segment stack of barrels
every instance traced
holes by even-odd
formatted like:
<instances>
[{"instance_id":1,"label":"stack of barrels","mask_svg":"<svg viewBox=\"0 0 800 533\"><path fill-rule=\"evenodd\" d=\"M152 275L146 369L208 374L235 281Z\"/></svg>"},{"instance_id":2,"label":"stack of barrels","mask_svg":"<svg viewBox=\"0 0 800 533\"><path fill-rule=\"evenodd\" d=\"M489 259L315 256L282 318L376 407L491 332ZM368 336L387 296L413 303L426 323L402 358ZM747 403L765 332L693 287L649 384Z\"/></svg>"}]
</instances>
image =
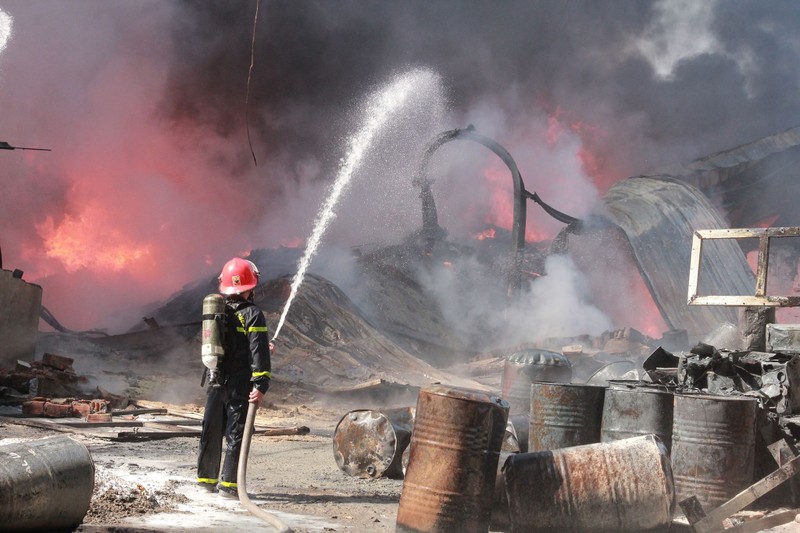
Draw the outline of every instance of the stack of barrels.
<instances>
[{"instance_id":1,"label":"stack of barrels","mask_svg":"<svg viewBox=\"0 0 800 533\"><path fill-rule=\"evenodd\" d=\"M571 383L571 366L563 355L542 350L523 350L506 358L500 395L436 385L420 391L409 449L410 453L397 520L397 531L432 532L459 531L640 531L668 526L676 514L676 502L695 495L707 511L720 505L753 483L757 400L747 397L677 393L664 387L637 381L610 381L605 386ZM519 441L519 450L503 450L504 437L510 429Z\"/></svg>"}]
</instances>

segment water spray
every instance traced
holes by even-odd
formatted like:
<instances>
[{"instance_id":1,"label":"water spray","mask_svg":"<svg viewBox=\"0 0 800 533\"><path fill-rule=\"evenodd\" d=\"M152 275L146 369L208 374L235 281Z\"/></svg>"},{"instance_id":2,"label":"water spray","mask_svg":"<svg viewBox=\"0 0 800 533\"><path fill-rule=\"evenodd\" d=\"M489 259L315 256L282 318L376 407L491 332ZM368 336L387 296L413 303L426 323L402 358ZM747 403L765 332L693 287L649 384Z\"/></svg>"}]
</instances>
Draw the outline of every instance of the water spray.
<instances>
[{"instance_id":1,"label":"water spray","mask_svg":"<svg viewBox=\"0 0 800 533\"><path fill-rule=\"evenodd\" d=\"M298 264L298 269L292 280L290 293L272 339L276 339L284 323L291 305L304 278L311 261L317 250L323 235L330 223L336 217L334 209L375 137L381 132L389 118L402 106L416 88L418 83L431 76L431 72L426 70L415 70L401 76L381 91L372 95L364 112L366 119L359 132L348 140L349 149L323 205L318 212L312 232L308 240L305 252Z\"/></svg>"}]
</instances>

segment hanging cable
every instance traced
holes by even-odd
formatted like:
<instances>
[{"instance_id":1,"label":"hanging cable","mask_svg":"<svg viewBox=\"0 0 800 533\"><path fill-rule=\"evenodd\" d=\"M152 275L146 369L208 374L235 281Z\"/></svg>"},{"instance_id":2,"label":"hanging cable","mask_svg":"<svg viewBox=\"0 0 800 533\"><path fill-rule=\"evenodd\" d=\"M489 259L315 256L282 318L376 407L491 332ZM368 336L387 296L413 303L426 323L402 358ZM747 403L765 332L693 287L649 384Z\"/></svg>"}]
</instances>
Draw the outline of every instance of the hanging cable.
<instances>
[{"instance_id":1,"label":"hanging cable","mask_svg":"<svg viewBox=\"0 0 800 533\"><path fill-rule=\"evenodd\" d=\"M253 148L250 134L249 117L249 104L250 86L253 68L254 68L254 54L256 35L256 31L258 16L260 5L260 0L257 0L253 24L251 47L250 63L249 67L246 87L245 110L245 118L248 144L254 161L254 165L257 166L257 160Z\"/></svg>"}]
</instances>

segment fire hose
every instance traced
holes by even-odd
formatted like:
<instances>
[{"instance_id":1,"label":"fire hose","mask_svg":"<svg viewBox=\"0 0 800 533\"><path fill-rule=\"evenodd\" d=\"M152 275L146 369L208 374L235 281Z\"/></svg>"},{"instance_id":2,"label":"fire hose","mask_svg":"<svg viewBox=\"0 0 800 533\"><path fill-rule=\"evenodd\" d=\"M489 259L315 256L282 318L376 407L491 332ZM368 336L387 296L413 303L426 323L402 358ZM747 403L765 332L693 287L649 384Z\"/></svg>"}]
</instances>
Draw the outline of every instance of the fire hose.
<instances>
[{"instance_id":1,"label":"fire hose","mask_svg":"<svg viewBox=\"0 0 800 533\"><path fill-rule=\"evenodd\" d=\"M254 428L257 404L250 402L248 407L242 443L237 471L237 479L238 495L240 502L245 509L253 515L263 520L271 525L281 533L291 533L292 530L276 516L260 508L251 501L247 493L246 486L246 477L247 463L251 439Z\"/></svg>"}]
</instances>

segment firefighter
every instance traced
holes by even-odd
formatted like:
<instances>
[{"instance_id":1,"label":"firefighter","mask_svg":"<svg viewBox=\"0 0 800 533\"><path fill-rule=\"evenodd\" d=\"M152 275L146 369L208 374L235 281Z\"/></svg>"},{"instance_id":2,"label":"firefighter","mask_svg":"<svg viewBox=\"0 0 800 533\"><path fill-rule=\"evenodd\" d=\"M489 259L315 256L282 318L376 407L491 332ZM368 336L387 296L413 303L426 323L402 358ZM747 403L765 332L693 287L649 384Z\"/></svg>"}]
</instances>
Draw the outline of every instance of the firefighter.
<instances>
[{"instance_id":1,"label":"firefighter","mask_svg":"<svg viewBox=\"0 0 800 533\"><path fill-rule=\"evenodd\" d=\"M219 277L219 293L224 296L227 320L223 334L224 354L220 363L218 385L208 387L198 455L198 484L205 489L227 496L238 497L237 484L237 469L249 401L258 406L269 387L271 375L271 363L270 356L274 346L269 340L266 320L260 308L253 303L254 290L258 283L260 274L253 262L236 257L225 264ZM223 435L227 443L220 477L220 468Z\"/></svg>"}]
</instances>

